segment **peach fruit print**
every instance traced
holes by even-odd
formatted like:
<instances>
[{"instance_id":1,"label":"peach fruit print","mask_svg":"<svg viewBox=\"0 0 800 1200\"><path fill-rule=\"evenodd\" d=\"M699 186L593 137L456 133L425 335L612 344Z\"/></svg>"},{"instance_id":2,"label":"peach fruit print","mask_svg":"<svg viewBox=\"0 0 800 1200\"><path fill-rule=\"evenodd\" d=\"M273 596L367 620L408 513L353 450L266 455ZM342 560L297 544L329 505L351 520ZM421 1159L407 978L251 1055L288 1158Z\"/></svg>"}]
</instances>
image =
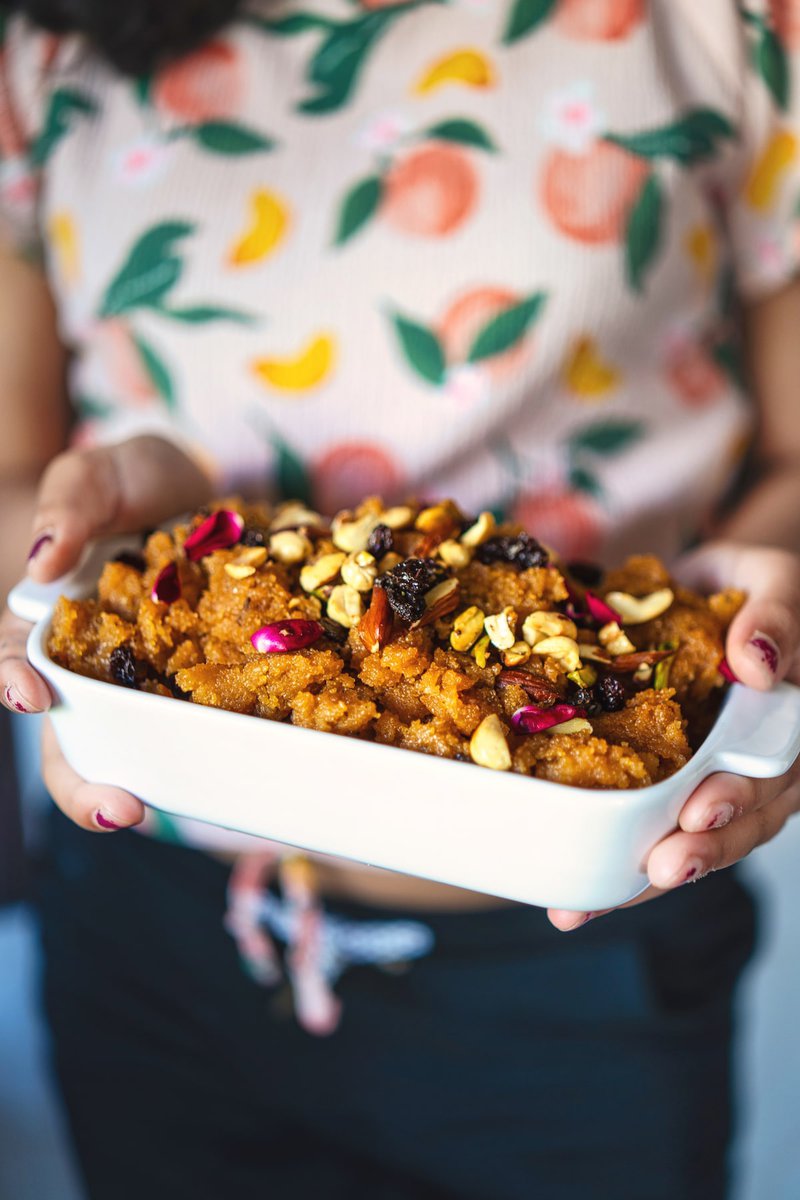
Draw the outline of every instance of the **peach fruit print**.
<instances>
[{"instance_id":1,"label":"peach fruit print","mask_svg":"<svg viewBox=\"0 0 800 1200\"><path fill-rule=\"evenodd\" d=\"M510 7L504 35L505 44L511 44L523 38L551 18L557 30L566 37L577 41L610 42L626 39L643 21L645 14L645 0L514 0Z\"/></svg>"}]
</instances>

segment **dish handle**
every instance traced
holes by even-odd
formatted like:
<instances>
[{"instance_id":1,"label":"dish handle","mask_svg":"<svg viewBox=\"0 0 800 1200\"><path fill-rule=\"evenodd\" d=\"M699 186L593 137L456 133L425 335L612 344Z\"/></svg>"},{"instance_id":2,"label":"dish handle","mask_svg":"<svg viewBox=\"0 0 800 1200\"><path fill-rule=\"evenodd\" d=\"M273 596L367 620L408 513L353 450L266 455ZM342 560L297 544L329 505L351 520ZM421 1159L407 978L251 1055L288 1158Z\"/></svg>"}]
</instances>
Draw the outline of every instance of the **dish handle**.
<instances>
[{"instance_id":1,"label":"dish handle","mask_svg":"<svg viewBox=\"0 0 800 1200\"><path fill-rule=\"evenodd\" d=\"M8 597L8 607L14 615L27 622L36 623L49 617L59 597L64 595L71 599L81 599L94 589L105 561L124 550L139 547L141 540L128 537L108 539L90 544L74 570L48 584L40 584L28 578L24 579L11 590Z\"/></svg>"},{"instance_id":2,"label":"dish handle","mask_svg":"<svg viewBox=\"0 0 800 1200\"><path fill-rule=\"evenodd\" d=\"M754 778L775 778L787 772L800 753L800 687L781 682L767 692L761 692L736 684L732 686L727 702L731 712L726 713L725 742L714 749L712 756L714 769Z\"/></svg>"}]
</instances>

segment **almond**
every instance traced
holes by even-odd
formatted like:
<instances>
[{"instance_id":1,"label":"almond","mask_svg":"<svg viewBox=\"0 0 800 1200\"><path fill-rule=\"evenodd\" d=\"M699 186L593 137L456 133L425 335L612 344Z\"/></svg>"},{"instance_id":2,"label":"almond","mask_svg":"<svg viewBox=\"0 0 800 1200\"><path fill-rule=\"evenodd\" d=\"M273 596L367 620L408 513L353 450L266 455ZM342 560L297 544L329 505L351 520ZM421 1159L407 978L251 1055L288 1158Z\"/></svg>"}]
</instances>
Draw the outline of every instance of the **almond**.
<instances>
[{"instance_id":1,"label":"almond","mask_svg":"<svg viewBox=\"0 0 800 1200\"><path fill-rule=\"evenodd\" d=\"M370 653L376 653L386 645L391 635L393 620L392 613L384 587L373 587L370 606L358 624L358 632L365 649Z\"/></svg>"}]
</instances>

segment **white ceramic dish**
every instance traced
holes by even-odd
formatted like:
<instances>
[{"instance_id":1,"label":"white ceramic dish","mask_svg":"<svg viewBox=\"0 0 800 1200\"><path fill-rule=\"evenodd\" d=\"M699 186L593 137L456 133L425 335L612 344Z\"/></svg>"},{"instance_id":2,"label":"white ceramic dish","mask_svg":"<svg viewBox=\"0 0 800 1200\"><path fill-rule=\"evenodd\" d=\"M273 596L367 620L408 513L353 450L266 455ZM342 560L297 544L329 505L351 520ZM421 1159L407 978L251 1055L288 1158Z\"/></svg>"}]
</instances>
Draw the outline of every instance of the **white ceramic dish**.
<instances>
[{"instance_id":1,"label":"white ceramic dish","mask_svg":"<svg viewBox=\"0 0 800 1200\"><path fill-rule=\"evenodd\" d=\"M44 589L23 582L9 599L16 614L36 623L29 640L29 657L57 695L52 718L61 747L72 767L88 780L122 786L158 809L277 841L535 905L594 911L630 900L648 885L643 867L651 847L673 828L684 801L701 780L718 770L760 778L783 775L800 752L800 689L784 683L765 695L734 685L711 735L688 764L671 778L645 789L603 791L574 788L177 701L102 683L64 670L48 659L46 643L52 607L61 592L77 598L92 592L101 563L119 547L99 546L80 571Z\"/></svg>"}]
</instances>

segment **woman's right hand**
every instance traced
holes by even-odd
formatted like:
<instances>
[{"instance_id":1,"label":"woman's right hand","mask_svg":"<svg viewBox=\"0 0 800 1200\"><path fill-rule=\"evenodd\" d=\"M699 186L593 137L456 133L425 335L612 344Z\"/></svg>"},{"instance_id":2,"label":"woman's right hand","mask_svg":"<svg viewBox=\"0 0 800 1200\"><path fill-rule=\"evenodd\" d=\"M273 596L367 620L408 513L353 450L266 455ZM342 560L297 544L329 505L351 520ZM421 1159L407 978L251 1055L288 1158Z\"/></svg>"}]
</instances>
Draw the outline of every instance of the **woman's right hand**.
<instances>
[{"instance_id":1,"label":"woman's right hand","mask_svg":"<svg viewBox=\"0 0 800 1200\"><path fill-rule=\"evenodd\" d=\"M28 572L33 581L49 584L76 566L87 543L97 538L154 527L170 517L203 504L212 492L211 480L188 455L163 437L143 436L112 446L64 453L53 460L43 476L37 499ZM137 825L145 813L141 801L116 787L85 783L66 763L48 721L42 742L42 774L58 807L79 826L96 831ZM48 686L26 659L26 643L30 626L6 609L0 618L0 701L14 713L44 713L53 701Z\"/></svg>"}]
</instances>

